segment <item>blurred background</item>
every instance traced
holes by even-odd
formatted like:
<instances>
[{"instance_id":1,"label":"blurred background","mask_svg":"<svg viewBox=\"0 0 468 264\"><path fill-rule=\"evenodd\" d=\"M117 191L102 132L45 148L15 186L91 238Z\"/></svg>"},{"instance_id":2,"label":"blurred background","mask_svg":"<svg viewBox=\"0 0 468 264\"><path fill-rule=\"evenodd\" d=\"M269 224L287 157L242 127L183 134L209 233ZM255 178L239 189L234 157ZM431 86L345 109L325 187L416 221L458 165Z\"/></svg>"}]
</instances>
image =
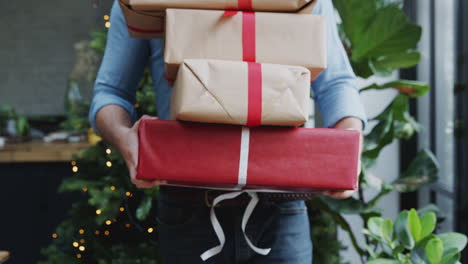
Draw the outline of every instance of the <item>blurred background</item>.
<instances>
[{"instance_id":1,"label":"blurred background","mask_svg":"<svg viewBox=\"0 0 468 264\"><path fill-rule=\"evenodd\" d=\"M157 242L155 238L157 227L151 217L153 213L151 202L157 198L157 193L143 193L137 190L122 177L126 172L121 157L88 128L87 115L95 75L103 52L112 0L59 1L49 0L38 3L27 0L0 3L0 178L0 264L3 256L7 263L81 263L134 263L136 258L145 263L157 263ZM466 137L468 65L466 61L468 45L468 3L463 0L415 0L395 1L373 0L380 11L393 4L404 12L409 22L401 27L416 24L422 28L421 37L414 40L414 47L405 50L407 57L384 54L351 62L359 78L358 87L366 89L360 94L371 122L366 132L369 141L378 144L378 150L369 146L364 152L364 175L360 194L344 206L325 199L310 204L311 224L315 228L314 249L319 263L362 263L373 254L366 252L364 244L375 245L380 243L363 234L362 230L371 216L380 216L395 220L403 210L419 209L419 217L433 211L437 217L436 233L455 232L468 234L468 172L468 145ZM138 106L140 113L155 113L151 81L146 73L139 87ZM344 25L350 18L345 17L340 2L334 0L341 23L340 28L345 46L352 51L355 46ZM339 243L321 247L325 237L338 238ZM319 113L311 109L311 124L320 123ZM378 128L386 121L390 122L395 131ZM462 263L468 263L468 255L465 250L460 256ZM411 39L411 33L399 32L401 39ZM404 102L403 108L394 108L396 102ZM402 119L388 115L401 113ZM360 205L361 211L348 209ZM378 157L371 156L377 151Z\"/></svg>"}]
</instances>

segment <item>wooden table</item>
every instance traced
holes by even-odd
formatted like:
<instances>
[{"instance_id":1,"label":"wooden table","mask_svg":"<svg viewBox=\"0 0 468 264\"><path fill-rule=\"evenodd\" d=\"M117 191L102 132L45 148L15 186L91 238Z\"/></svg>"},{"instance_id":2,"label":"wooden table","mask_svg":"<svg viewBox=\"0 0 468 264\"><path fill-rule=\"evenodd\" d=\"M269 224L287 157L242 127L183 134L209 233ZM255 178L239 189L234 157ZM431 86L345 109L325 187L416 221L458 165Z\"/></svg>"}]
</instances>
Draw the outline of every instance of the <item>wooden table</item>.
<instances>
[{"instance_id":1,"label":"wooden table","mask_svg":"<svg viewBox=\"0 0 468 264\"><path fill-rule=\"evenodd\" d=\"M90 146L88 142L72 143L45 143L41 141L33 141L29 142L12 144L7 144L2 148L0 148L0 163L34 162L62 162L71 160L73 154L76 154Z\"/></svg>"}]
</instances>

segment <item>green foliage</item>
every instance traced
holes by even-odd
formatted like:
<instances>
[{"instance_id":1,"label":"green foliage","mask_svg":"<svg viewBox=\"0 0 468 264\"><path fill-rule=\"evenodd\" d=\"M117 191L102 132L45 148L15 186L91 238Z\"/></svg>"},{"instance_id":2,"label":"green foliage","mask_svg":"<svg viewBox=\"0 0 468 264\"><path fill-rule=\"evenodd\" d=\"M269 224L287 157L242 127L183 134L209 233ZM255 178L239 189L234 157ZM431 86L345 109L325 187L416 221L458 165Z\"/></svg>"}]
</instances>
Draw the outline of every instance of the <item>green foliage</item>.
<instances>
[{"instance_id":1,"label":"green foliage","mask_svg":"<svg viewBox=\"0 0 468 264\"><path fill-rule=\"evenodd\" d=\"M363 78L367 78L374 74L387 75L397 69L415 66L420 60L420 54L414 48L418 42L421 36L421 29L419 26L409 22L407 17L401 9L401 3L396 3L393 1L377 0L334 0L333 2L340 15L342 21L341 28L343 32L345 48L349 51L351 62L356 73Z\"/></svg>"},{"instance_id":2,"label":"green foliage","mask_svg":"<svg viewBox=\"0 0 468 264\"><path fill-rule=\"evenodd\" d=\"M117 151L103 142L101 142L85 150L75 157L72 166L76 166L78 171L71 177L64 180L59 188L60 192L79 192L83 194L83 199L74 204L70 214L70 218L59 225L56 231L58 238L52 240L50 245L41 251L46 259L38 264L86 263L97 264L128 264L132 263L153 264L158 263L158 248L154 238L157 230L154 212L152 206L158 194L158 188L143 191L135 187L130 181L127 168L123 159ZM137 88L136 103L135 107L139 115L147 114L156 115L156 110L152 82L149 72L145 71L144 75ZM73 100L67 109L70 109L67 121L61 125L73 131L78 131L89 126L87 118L88 106ZM96 31L91 33L93 39L90 43L91 47L97 51L103 54L106 38L106 31ZM73 241L85 246L85 252L73 246ZM148 228L153 228L154 232L149 233ZM80 229L85 230L83 234L78 233ZM87 111L81 111L83 106Z\"/></svg>"},{"instance_id":3,"label":"green foliage","mask_svg":"<svg viewBox=\"0 0 468 264\"><path fill-rule=\"evenodd\" d=\"M107 30L95 30L90 33L92 39L90 43L90 47L100 54L104 54L105 46L107 39Z\"/></svg>"},{"instance_id":4,"label":"green foliage","mask_svg":"<svg viewBox=\"0 0 468 264\"><path fill-rule=\"evenodd\" d=\"M345 264L339 254L339 251L345 249L341 241L335 239L337 234L337 227L332 215L325 210L321 210L319 205L320 201L316 199L307 202L309 216L311 224L311 238L314 246L313 249L313 257L314 263L341 264Z\"/></svg>"},{"instance_id":5,"label":"green foliage","mask_svg":"<svg viewBox=\"0 0 468 264\"><path fill-rule=\"evenodd\" d=\"M8 121L11 120L15 123L15 128L17 136L24 137L29 135L30 131L30 126L28 120L25 116L18 114L14 108L10 105L6 104L0 104L0 136L7 136L6 126Z\"/></svg>"},{"instance_id":6,"label":"green foliage","mask_svg":"<svg viewBox=\"0 0 468 264\"><path fill-rule=\"evenodd\" d=\"M360 178L360 189L371 188L378 192L372 197L365 197L361 190L357 199L353 197L343 200L336 200L322 196L314 206L328 213L336 224L349 234L353 247L360 256L362 263L408 263L409 259L426 259L425 255L421 257L417 252L425 247L406 253L417 245L428 241L435 227L437 208L428 207L423 210L425 214L420 218L415 210L402 212L394 223L389 219L382 219L382 210L376 207L381 198L392 191L403 192L415 191L424 185L436 180L439 166L437 160L429 150L421 150L411 162L408 168L392 183L386 183L369 174L368 170L374 166L383 149L396 140L407 140L419 132L420 127L409 111L409 100L425 95L430 87L425 83L407 80L397 80L381 84L373 84L360 89L361 94L373 90L395 89L398 93L382 112L369 120L373 128L365 137L362 158L362 168ZM421 28L410 22L402 9L402 1L382 0L332 0L343 22L338 27L346 50L355 73L362 78L367 78L373 75L388 75L395 70L415 66L420 60L421 55L415 48L421 36ZM358 243L358 237L342 214L359 215L368 228L364 229L365 243ZM374 251L380 246L381 252ZM425 263L420 261L415 263Z\"/></svg>"},{"instance_id":7,"label":"green foliage","mask_svg":"<svg viewBox=\"0 0 468 264\"><path fill-rule=\"evenodd\" d=\"M373 217L368 220L367 225L367 229L363 229L363 233L370 238L372 244L375 245L374 249L368 248L370 257L366 264L379 263L414 264L441 264L456 263L460 258L460 253L466 245L467 239L465 235L457 233L432 234L435 227L435 221L436 217L434 212L429 212L423 215L418 214L416 210L412 209L409 211L402 211L396 220L393 229L391 219L384 219L380 217ZM393 234L391 237L386 234Z\"/></svg>"},{"instance_id":8,"label":"green foliage","mask_svg":"<svg viewBox=\"0 0 468 264\"><path fill-rule=\"evenodd\" d=\"M74 204L69 219L60 224L56 231L58 238L53 240L48 248L41 250L46 259L39 264L86 263L158 263L157 247L154 238L154 233L148 233L147 229L151 227L158 232L151 206L157 196L157 189L145 191L136 188L130 181L125 163L119 153L102 142L81 152L71 164L79 169L73 176L64 180L59 188L60 192L79 192L83 194L83 199ZM73 245L73 241L85 246L85 251L81 251ZM80 253L80 260L76 257ZM104 233L108 231L108 236ZM84 238L84 243L80 242ZM80 233L81 228L84 232Z\"/></svg>"},{"instance_id":9,"label":"green foliage","mask_svg":"<svg viewBox=\"0 0 468 264\"><path fill-rule=\"evenodd\" d=\"M81 91L77 80L69 80L66 94L65 101L66 120L61 123L60 126L69 132L74 133L81 133L86 132L90 125L88 119L88 114L90 103L84 100L81 95Z\"/></svg>"}]
</instances>

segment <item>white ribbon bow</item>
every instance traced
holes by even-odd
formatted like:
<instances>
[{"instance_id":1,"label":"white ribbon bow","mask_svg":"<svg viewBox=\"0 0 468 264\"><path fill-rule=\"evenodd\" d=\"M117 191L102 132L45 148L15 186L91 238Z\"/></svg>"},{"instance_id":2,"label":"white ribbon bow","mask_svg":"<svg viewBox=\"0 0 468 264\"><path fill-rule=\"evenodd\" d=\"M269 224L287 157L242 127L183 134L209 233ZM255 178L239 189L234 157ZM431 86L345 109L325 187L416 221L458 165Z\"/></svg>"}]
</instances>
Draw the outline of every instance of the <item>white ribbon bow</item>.
<instances>
[{"instance_id":1,"label":"white ribbon bow","mask_svg":"<svg viewBox=\"0 0 468 264\"><path fill-rule=\"evenodd\" d=\"M263 255L267 255L271 250L271 248L262 249L255 246L246 235L245 230L248 221L259 200L257 193L250 191L241 191L237 192L233 192L220 195L215 198L213 202L211 210L210 215L211 222L215 232L219 240L220 244L204 252L200 257L204 261L221 252L224 246L226 240L225 235L221 226L216 216L215 211L215 206L221 202L225 200L231 199L235 198L245 192L251 197L251 199L245 210L242 220L241 228L245 239L247 243L253 251L259 254Z\"/></svg>"}]
</instances>

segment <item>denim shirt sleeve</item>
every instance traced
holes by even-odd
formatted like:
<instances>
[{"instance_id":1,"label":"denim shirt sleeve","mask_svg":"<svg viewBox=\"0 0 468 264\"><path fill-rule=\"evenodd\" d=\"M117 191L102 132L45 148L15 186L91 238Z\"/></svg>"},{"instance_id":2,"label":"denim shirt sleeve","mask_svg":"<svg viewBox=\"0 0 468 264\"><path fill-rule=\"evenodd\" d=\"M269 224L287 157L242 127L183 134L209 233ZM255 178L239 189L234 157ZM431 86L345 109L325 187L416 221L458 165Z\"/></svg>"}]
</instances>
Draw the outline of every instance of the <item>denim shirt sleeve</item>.
<instances>
[{"instance_id":1,"label":"denim shirt sleeve","mask_svg":"<svg viewBox=\"0 0 468 264\"><path fill-rule=\"evenodd\" d=\"M324 127L332 127L343 118L348 117L355 117L362 120L364 127L367 123L367 119L365 113L364 108L360 99L358 90L355 84L356 77L352 69L345 51L337 31L335 16L335 12L331 0L319 0L313 12L315 14L323 15L326 19L327 33L327 59L328 63L327 67L312 84L312 88L315 100L322 115Z\"/></svg>"},{"instance_id":2,"label":"denim shirt sleeve","mask_svg":"<svg viewBox=\"0 0 468 264\"><path fill-rule=\"evenodd\" d=\"M89 115L90 122L95 131L98 132L96 126L96 113L103 107L111 104L120 106L127 111L134 121L136 118L136 111L134 106L136 102L136 91L138 83L141 78L149 57L149 42L145 40L130 38L126 26L122 11L115 0L110 15L110 21L111 25L108 32L106 47L99 71L94 86L94 90Z\"/></svg>"}]
</instances>

